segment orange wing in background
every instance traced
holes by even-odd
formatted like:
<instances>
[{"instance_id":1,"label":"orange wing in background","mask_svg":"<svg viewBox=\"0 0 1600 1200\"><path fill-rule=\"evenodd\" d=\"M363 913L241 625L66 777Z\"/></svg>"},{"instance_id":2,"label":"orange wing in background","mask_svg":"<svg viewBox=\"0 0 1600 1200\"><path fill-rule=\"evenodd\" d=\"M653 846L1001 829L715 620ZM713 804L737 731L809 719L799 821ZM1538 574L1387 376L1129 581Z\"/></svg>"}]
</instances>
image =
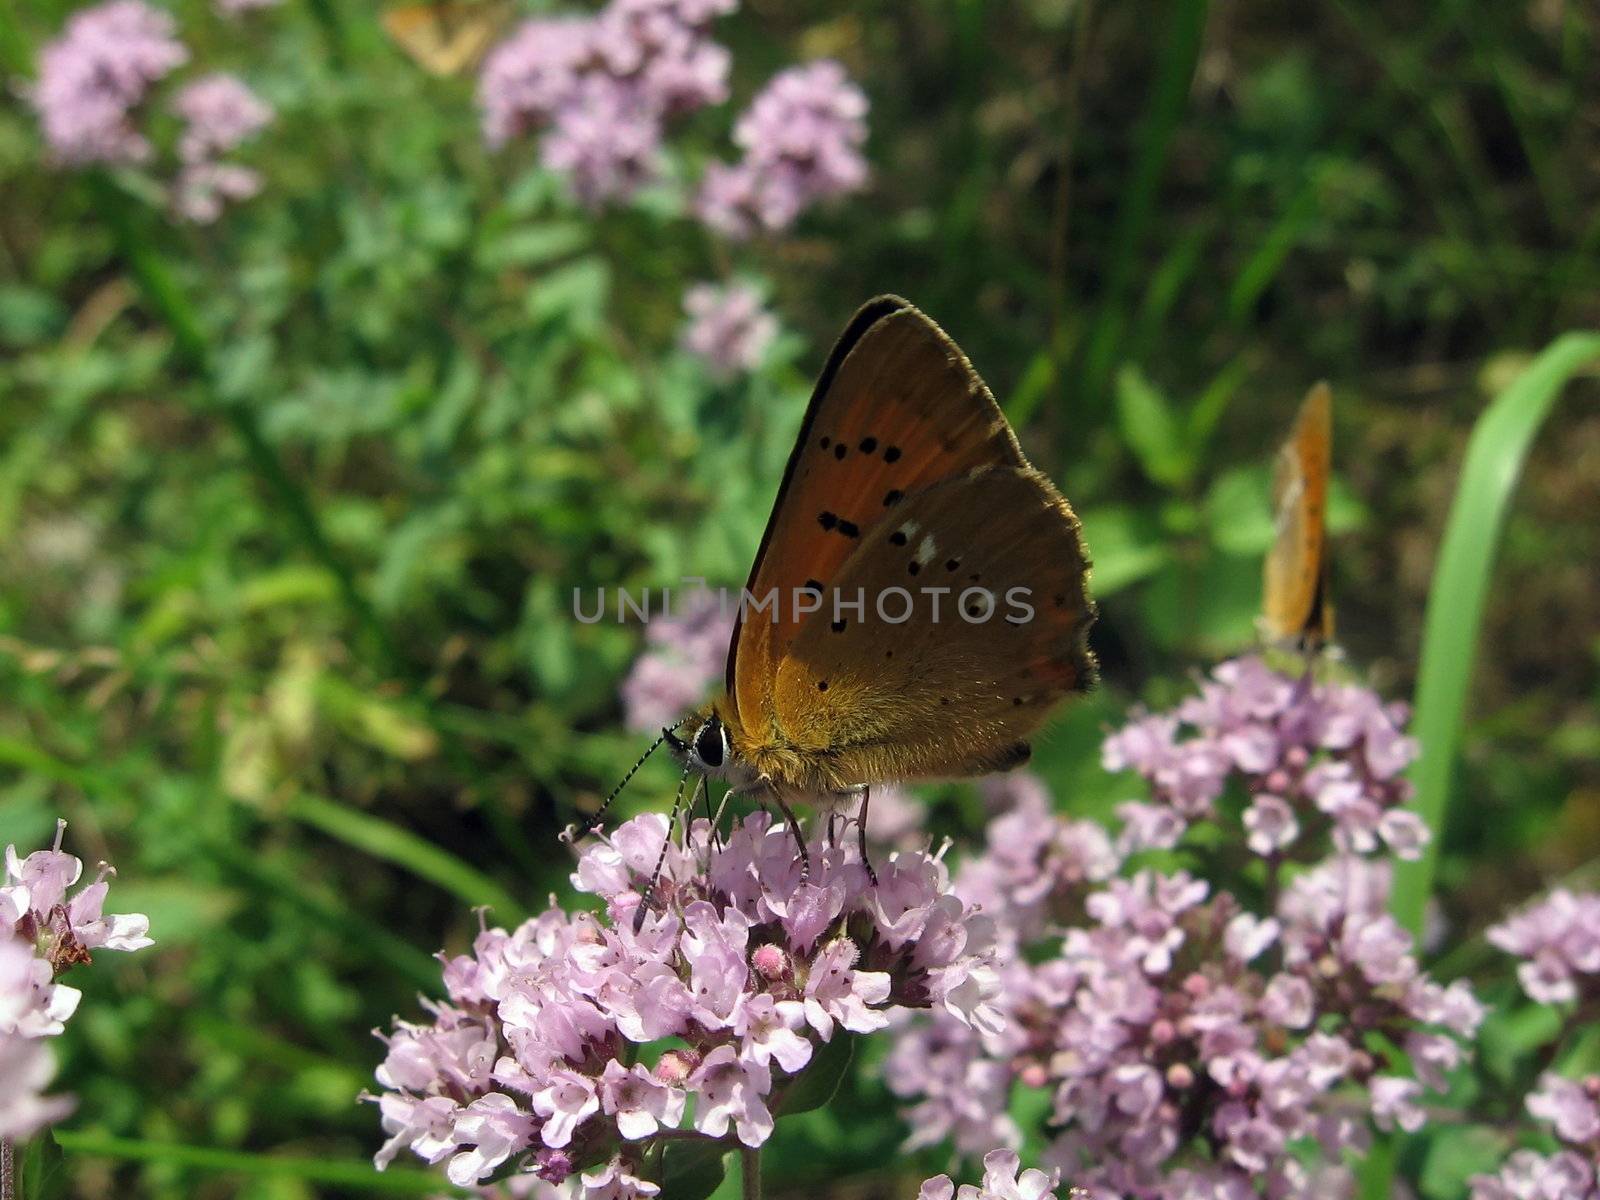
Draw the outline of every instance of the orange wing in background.
<instances>
[{"instance_id":1,"label":"orange wing in background","mask_svg":"<svg viewBox=\"0 0 1600 1200\"><path fill-rule=\"evenodd\" d=\"M381 16L381 24L389 38L409 57L430 74L441 76L455 75L475 65L485 53L506 21L509 10L503 4L425 3L386 9Z\"/></svg>"},{"instance_id":2,"label":"orange wing in background","mask_svg":"<svg viewBox=\"0 0 1600 1200\"><path fill-rule=\"evenodd\" d=\"M864 537L913 493L980 467L1029 468L1010 428L989 391L957 346L926 316L900 297L886 296L869 301L854 317L829 356L805 415L746 588L759 599L777 590L782 619L775 623L763 612L735 628L727 665L727 690L737 718L759 737L772 724L777 667L799 633L791 599L796 590L810 587L824 594Z\"/></svg>"},{"instance_id":3,"label":"orange wing in background","mask_svg":"<svg viewBox=\"0 0 1600 1200\"><path fill-rule=\"evenodd\" d=\"M1316 647L1332 639L1333 616L1328 594L1327 496L1331 467L1331 390L1325 382L1313 386L1301 406L1291 435L1278 452L1273 490L1275 538L1264 564L1262 615L1263 633L1271 641Z\"/></svg>"}]
</instances>

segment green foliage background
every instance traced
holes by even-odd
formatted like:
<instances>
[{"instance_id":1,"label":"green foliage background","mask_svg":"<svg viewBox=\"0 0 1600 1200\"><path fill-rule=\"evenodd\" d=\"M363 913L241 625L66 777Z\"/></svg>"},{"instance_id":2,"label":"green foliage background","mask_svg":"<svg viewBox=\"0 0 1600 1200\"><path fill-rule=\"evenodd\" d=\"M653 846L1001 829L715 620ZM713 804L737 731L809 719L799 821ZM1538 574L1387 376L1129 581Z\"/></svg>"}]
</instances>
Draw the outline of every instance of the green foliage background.
<instances>
[{"instance_id":1,"label":"green foliage background","mask_svg":"<svg viewBox=\"0 0 1600 1200\"><path fill-rule=\"evenodd\" d=\"M1580 3L1022 0L756 1L717 28L734 53L734 104L699 115L672 144L682 178L725 149L732 115L775 69L820 53L840 57L872 96L872 191L806 219L792 235L732 251L686 218L671 187L596 219L520 149L491 157L479 141L469 81L431 79L391 48L362 0L289 0L239 28L184 0L171 4L201 65L238 71L279 109L278 122L251 152L266 191L209 229L167 224L140 179L70 175L48 165L30 109L9 89L0 109L0 840L39 845L64 814L73 851L120 867L114 908L149 912L158 947L74 978L88 992L61 1050L80 1111L64 1128L74 1195L295 1197L348 1194L379 1181L360 1165L378 1143L376 1113L354 1102L381 1050L368 1031L437 987L433 950L465 946L484 902L506 921L568 887L557 831L631 763L638 740L621 732L615 687L640 646L637 628L571 620L572 589L742 580L826 342L862 298L889 289L909 296L950 330L989 379L1033 456L1081 510L1095 559L1105 688L1062 718L1038 763L1065 807L1100 812L1126 788L1097 769L1099 733L1131 700L1168 701L1195 667L1250 644L1267 520L1266 463L1306 386L1327 377L1338 395L1335 594L1348 655L1392 696L1411 694L1431 572L1469 429L1488 399L1561 331L1600 327L1600 15ZM1536 442L1492 579L1439 880L1460 971L1481 966L1476 932L1549 876L1587 871L1600 851L1599 599L1600 428L1593 381L1580 382ZM768 1170L797 1195L905 1196L945 1159L898 1160L899 1129L868 1056L837 1104L781 1126ZM717 384L676 347L684 286L735 271L763 279L787 332L753 378ZM0 46L16 83L70 7L52 0L3 0ZM1450 1196L1460 1180L1423 1146L1406 1159L1425 1196ZM951 832L973 832L976 808L953 791L938 810ZM657 804L664 776L647 772L630 805ZM141 1144L206 1146L198 1160Z\"/></svg>"}]
</instances>

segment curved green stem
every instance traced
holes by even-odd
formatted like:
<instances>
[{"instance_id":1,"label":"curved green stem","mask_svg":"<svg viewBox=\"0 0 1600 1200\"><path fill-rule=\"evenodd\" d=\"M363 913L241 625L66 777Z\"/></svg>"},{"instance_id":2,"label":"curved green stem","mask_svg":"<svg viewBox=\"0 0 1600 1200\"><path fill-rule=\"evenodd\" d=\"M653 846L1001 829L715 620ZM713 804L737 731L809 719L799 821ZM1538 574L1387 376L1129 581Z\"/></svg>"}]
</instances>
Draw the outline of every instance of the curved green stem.
<instances>
[{"instance_id":1,"label":"curved green stem","mask_svg":"<svg viewBox=\"0 0 1600 1200\"><path fill-rule=\"evenodd\" d=\"M1419 861L1397 864L1390 911L1416 937L1420 937L1426 903L1433 891L1449 803L1452 772L1461 743L1482 616L1500 534L1520 472L1533 439L1571 377L1600 358L1600 333L1572 332L1555 339L1489 406L1474 426L1444 534L1427 604L1413 726L1421 752L1412 775L1417 788L1414 806L1433 834ZM1362 1200L1387 1200L1391 1197L1401 1138L1397 1135L1378 1140L1360 1174Z\"/></svg>"},{"instance_id":2,"label":"curved green stem","mask_svg":"<svg viewBox=\"0 0 1600 1200\"><path fill-rule=\"evenodd\" d=\"M741 1147L740 1155L741 1163L741 1200L761 1200L760 1160L761 1156L759 1148Z\"/></svg>"},{"instance_id":3,"label":"curved green stem","mask_svg":"<svg viewBox=\"0 0 1600 1200\"><path fill-rule=\"evenodd\" d=\"M1571 376L1600 357L1600 334L1572 332L1557 338L1489 405L1473 430L1445 531L1429 595L1420 658L1413 730L1420 743L1420 756L1413 774L1417 789L1415 808L1434 834L1418 862L1397 864L1391 907L1395 917L1415 935L1420 934L1425 903L1432 892L1447 811L1452 771L1461 741L1481 620L1502 525L1531 442Z\"/></svg>"}]
</instances>

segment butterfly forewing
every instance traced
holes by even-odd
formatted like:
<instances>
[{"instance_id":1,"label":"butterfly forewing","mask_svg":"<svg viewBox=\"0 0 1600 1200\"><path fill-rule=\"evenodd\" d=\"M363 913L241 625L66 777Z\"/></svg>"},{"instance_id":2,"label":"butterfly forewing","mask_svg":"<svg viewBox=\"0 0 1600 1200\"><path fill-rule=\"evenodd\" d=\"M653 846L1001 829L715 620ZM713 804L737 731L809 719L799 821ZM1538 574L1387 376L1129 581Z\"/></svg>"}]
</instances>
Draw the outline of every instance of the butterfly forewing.
<instances>
[{"instance_id":1,"label":"butterfly forewing","mask_svg":"<svg viewBox=\"0 0 1600 1200\"><path fill-rule=\"evenodd\" d=\"M1299 411L1294 429L1278 454L1272 494L1276 536L1264 564L1262 620L1266 636L1273 641L1319 643L1332 637L1332 613L1326 592L1327 576L1326 503L1331 464L1331 389L1321 382L1309 392Z\"/></svg>"},{"instance_id":2,"label":"butterfly forewing","mask_svg":"<svg viewBox=\"0 0 1600 1200\"><path fill-rule=\"evenodd\" d=\"M880 297L861 308L834 349L811 400L746 590L759 600L777 594L778 621L768 612L751 613L736 630L728 659L727 689L738 718L757 737L771 727L776 669L802 627L791 599L803 589L825 592L871 528L894 514L914 493L982 466L1027 467L1016 440L989 391L954 343L927 317L899 297Z\"/></svg>"},{"instance_id":3,"label":"butterfly forewing","mask_svg":"<svg viewBox=\"0 0 1600 1200\"><path fill-rule=\"evenodd\" d=\"M1086 590L1087 564L1075 516L1048 479L1029 467L981 467L913 494L869 530L839 569L824 608L807 620L776 669L773 712L785 736L816 764L817 777L804 781L811 788L841 787L854 783L964 775L1016 765L1027 753L1024 742L1059 699L1092 683L1095 665L1086 644L1094 609Z\"/></svg>"}]
</instances>

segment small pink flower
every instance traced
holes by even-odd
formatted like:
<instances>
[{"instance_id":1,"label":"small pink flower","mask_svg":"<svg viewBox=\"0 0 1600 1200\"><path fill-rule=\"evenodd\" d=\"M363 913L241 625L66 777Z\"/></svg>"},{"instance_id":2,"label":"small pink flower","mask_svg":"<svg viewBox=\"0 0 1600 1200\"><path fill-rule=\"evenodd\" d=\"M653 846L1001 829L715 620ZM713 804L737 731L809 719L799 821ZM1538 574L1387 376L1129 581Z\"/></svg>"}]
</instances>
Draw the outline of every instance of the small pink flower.
<instances>
[{"instance_id":1,"label":"small pink flower","mask_svg":"<svg viewBox=\"0 0 1600 1200\"><path fill-rule=\"evenodd\" d=\"M533 1110L545 1120L539 1134L545 1145L555 1148L563 1148L569 1144L577 1127L598 1110L600 1105L594 1081L587 1076L569 1069L558 1069L550 1073L546 1086L532 1095Z\"/></svg>"},{"instance_id":2,"label":"small pink flower","mask_svg":"<svg viewBox=\"0 0 1600 1200\"><path fill-rule=\"evenodd\" d=\"M682 1118L686 1098L680 1089L665 1086L640 1064L625 1068L617 1061L609 1061L602 1074L601 1099L602 1110L616 1119L619 1133L626 1139L637 1140L654 1134L661 1126L675 1127Z\"/></svg>"},{"instance_id":3,"label":"small pink flower","mask_svg":"<svg viewBox=\"0 0 1600 1200\"><path fill-rule=\"evenodd\" d=\"M762 1063L741 1059L733 1047L724 1045L712 1050L690 1078L689 1087L698 1096L694 1127L713 1137L725 1136L732 1122L741 1142L750 1147L760 1146L771 1133L774 1121L763 1100L771 1087L770 1073Z\"/></svg>"}]
</instances>

